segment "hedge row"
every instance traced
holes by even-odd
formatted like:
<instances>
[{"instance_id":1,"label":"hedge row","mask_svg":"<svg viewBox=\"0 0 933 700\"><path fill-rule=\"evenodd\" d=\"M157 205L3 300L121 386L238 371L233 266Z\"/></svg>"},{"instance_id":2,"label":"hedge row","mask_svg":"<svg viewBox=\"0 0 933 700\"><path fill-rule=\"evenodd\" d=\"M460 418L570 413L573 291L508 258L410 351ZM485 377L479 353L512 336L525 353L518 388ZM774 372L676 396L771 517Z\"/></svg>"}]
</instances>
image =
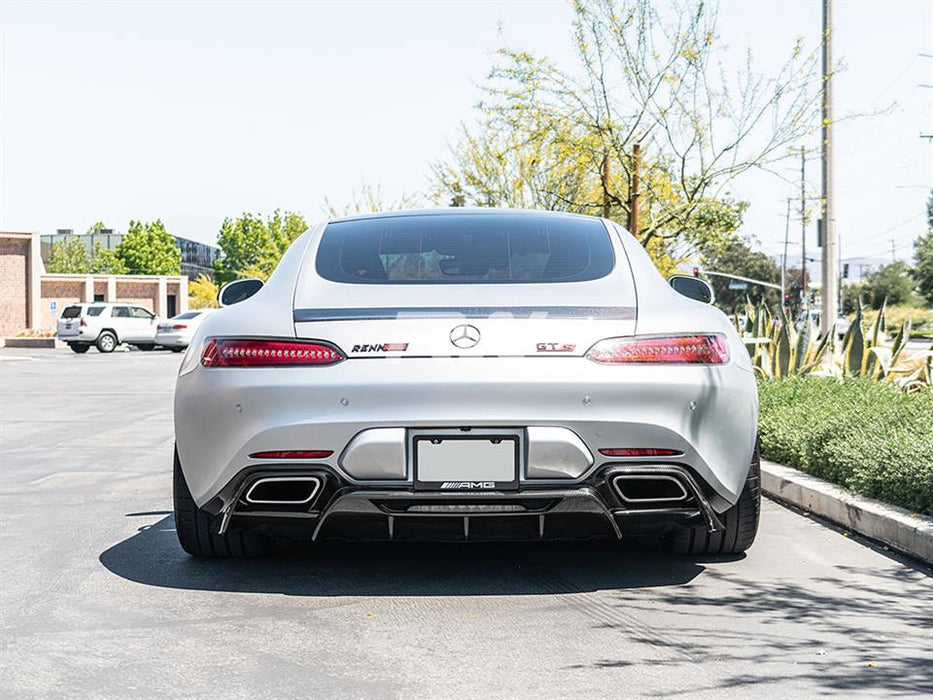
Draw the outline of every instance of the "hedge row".
<instances>
[{"instance_id":1,"label":"hedge row","mask_svg":"<svg viewBox=\"0 0 933 700\"><path fill-rule=\"evenodd\" d=\"M809 377L759 381L761 450L763 457L800 469L864 495L895 504L912 511L933 515L933 392L906 394L885 384L870 379L851 379L841 382L832 378Z\"/></svg>"}]
</instances>

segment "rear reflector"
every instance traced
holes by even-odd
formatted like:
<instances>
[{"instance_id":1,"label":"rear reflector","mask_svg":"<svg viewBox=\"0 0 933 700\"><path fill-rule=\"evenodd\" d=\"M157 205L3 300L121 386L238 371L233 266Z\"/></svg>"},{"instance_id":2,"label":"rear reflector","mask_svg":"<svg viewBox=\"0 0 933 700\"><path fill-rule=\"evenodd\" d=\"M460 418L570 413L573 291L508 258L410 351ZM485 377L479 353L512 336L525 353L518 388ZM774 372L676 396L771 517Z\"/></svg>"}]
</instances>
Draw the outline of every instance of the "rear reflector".
<instances>
[{"instance_id":1,"label":"rear reflector","mask_svg":"<svg viewBox=\"0 0 933 700\"><path fill-rule=\"evenodd\" d=\"M201 364L205 367L268 367L330 365L345 359L342 353L335 348L321 343L274 340L239 339L227 339L219 338L210 340L204 348L201 358Z\"/></svg>"},{"instance_id":2,"label":"rear reflector","mask_svg":"<svg viewBox=\"0 0 933 700\"><path fill-rule=\"evenodd\" d=\"M621 338L610 338L598 342L589 350L586 356L595 362L607 364L723 364L729 361L729 351L726 337L722 334L700 334L676 336L652 336Z\"/></svg>"},{"instance_id":3,"label":"rear reflector","mask_svg":"<svg viewBox=\"0 0 933 700\"><path fill-rule=\"evenodd\" d=\"M673 456L682 454L680 451L661 448L602 448L598 450L602 455L612 457L629 457L652 456Z\"/></svg>"},{"instance_id":4,"label":"rear reflector","mask_svg":"<svg viewBox=\"0 0 933 700\"><path fill-rule=\"evenodd\" d=\"M251 454L250 457L256 459L321 459L329 457L333 454L333 450L285 450L283 451L264 451Z\"/></svg>"}]
</instances>

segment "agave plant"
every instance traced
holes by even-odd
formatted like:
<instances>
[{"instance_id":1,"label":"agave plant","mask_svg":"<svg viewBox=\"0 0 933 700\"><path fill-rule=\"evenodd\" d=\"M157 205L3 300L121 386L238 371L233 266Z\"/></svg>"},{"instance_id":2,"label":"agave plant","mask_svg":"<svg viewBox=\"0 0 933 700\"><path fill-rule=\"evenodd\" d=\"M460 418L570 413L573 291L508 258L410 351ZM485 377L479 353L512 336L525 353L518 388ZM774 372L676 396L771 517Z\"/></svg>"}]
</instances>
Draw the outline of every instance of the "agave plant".
<instances>
[{"instance_id":1,"label":"agave plant","mask_svg":"<svg viewBox=\"0 0 933 700\"><path fill-rule=\"evenodd\" d=\"M884 345L885 305L880 311L868 332L863 326L862 309L858 308L854 319L841 342L837 344L835 330L822 337L808 317L798 330L791 324L782 308L776 318L762 303L756 306L747 300L744 324L736 315L735 323L749 349L755 371L762 376L776 378L807 375L868 377L894 383L908 391L914 391L933 386L933 349L907 356L903 354L911 333L911 323L909 319L900 326L891 346Z\"/></svg>"},{"instance_id":2,"label":"agave plant","mask_svg":"<svg viewBox=\"0 0 933 700\"><path fill-rule=\"evenodd\" d=\"M752 356L755 372L766 377L806 376L825 366L831 344L832 334L820 339L812 322L808 319L796 330L782 308L775 318L763 304L756 306L746 301L746 319L744 328L736 316L736 324Z\"/></svg>"}]
</instances>

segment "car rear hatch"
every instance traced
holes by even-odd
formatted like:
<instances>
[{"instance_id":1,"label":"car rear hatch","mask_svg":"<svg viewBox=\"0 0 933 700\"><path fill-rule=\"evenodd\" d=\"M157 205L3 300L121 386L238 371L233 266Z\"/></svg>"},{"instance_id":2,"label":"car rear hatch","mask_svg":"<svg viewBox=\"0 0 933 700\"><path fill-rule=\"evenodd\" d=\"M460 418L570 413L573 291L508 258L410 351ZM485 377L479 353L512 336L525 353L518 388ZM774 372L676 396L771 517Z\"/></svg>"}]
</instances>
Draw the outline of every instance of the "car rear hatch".
<instances>
[{"instance_id":1,"label":"car rear hatch","mask_svg":"<svg viewBox=\"0 0 933 700\"><path fill-rule=\"evenodd\" d=\"M478 214L426 214L356 219L331 223L309 253L298 281L294 302L295 336L333 342L349 357L385 357L581 356L599 339L633 334L636 320L635 289L623 250L598 218L508 213Z\"/></svg>"},{"instance_id":2,"label":"car rear hatch","mask_svg":"<svg viewBox=\"0 0 933 700\"><path fill-rule=\"evenodd\" d=\"M84 311L83 307L79 305L69 305L63 311L57 322L57 334L59 338L76 337L79 335L80 327Z\"/></svg>"}]
</instances>

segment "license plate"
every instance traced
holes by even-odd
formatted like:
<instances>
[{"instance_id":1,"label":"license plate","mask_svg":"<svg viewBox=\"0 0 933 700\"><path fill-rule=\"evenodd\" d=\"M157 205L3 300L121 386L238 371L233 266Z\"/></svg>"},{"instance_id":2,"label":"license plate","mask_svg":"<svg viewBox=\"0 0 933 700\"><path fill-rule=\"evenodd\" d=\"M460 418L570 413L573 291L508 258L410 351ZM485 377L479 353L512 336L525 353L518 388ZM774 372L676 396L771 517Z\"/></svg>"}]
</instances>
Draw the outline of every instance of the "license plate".
<instances>
[{"instance_id":1,"label":"license plate","mask_svg":"<svg viewBox=\"0 0 933 700\"><path fill-rule=\"evenodd\" d=\"M414 487L421 490L472 491L517 489L519 484L519 436L514 434L493 435L485 434L481 436L441 435L415 435L412 442L413 451Z\"/></svg>"}]
</instances>

